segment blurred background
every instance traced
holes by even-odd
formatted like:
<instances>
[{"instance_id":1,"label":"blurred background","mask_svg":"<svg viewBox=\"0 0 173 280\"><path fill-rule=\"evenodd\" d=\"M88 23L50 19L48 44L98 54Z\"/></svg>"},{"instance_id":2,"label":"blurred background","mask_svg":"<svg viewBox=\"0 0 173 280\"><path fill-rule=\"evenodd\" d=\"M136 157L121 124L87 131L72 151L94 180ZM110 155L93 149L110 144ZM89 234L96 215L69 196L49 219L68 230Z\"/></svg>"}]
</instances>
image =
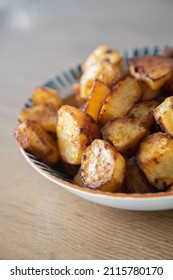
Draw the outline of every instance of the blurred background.
<instances>
[{"instance_id":1,"label":"blurred background","mask_svg":"<svg viewBox=\"0 0 173 280\"><path fill-rule=\"evenodd\" d=\"M75 0L0 0L0 63L1 79L11 81L17 81L13 74L17 71L20 78L20 86L24 86L25 90L31 90L33 86L43 82L47 78L79 62L83 61L90 51L100 44L105 43L118 49L129 49L138 46L173 44L172 30L173 22L173 0L147 0L143 1L139 0L89 0L85 1ZM27 83L30 78L31 84Z\"/></svg>"},{"instance_id":2,"label":"blurred background","mask_svg":"<svg viewBox=\"0 0 173 280\"><path fill-rule=\"evenodd\" d=\"M17 101L16 106L20 107L36 86L42 84L44 81L70 67L82 62L93 49L100 44L105 43L114 48L121 50L125 49L129 50L134 47L160 45L173 45L172 27L173 25L173 0L147 0L143 1L139 0L89 0L85 1L75 0L0 0L0 80L2 92L0 91L2 109L4 102L12 103ZM21 95L21 99L15 100L14 89L16 90L17 94ZM7 100L8 96L3 93L6 91L14 94Z\"/></svg>"}]
</instances>

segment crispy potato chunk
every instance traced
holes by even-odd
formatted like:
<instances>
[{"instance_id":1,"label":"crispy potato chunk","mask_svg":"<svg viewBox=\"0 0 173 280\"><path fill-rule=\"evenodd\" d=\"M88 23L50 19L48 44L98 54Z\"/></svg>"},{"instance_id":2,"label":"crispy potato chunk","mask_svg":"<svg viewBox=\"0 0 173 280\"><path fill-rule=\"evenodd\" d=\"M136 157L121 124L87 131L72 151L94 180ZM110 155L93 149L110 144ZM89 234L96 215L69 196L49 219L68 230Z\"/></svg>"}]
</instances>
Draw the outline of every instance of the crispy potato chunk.
<instances>
[{"instance_id":1,"label":"crispy potato chunk","mask_svg":"<svg viewBox=\"0 0 173 280\"><path fill-rule=\"evenodd\" d=\"M79 105L76 99L76 97L73 93L72 95L68 96L67 97L63 99L63 105L67 105L72 106L77 108Z\"/></svg>"},{"instance_id":2,"label":"crispy potato chunk","mask_svg":"<svg viewBox=\"0 0 173 280\"><path fill-rule=\"evenodd\" d=\"M75 98L77 104L76 107L79 107L83 105L86 101L86 99L82 98L80 93L81 91L80 87L80 83L74 83L72 86L72 93L74 94ZM71 104L63 103L69 105ZM72 104L71 106L73 106Z\"/></svg>"},{"instance_id":3,"label":"crispy potato chunk","mask_svg":"<svg viewBox=\"0 0 173 280\"><path fill-rule=\"evenodd\" d=\"M154 120L153 113L152 113L154 109L158 106L159 103L156 101L145 101L147 102L143 102L135 104L131 109L128 114L133 116L137 117L143 127L144 127L148 130L152 127Z\"/></svg>"},{"instance_id":4,"label":"crispy potato chunk","mask_svg":"<svg viewBox=\"0 0 173 280\"><path fill-rule=\"evenodd\" d=\"M139 166L143 171L149 182L151 184L157 188L159 190L163 190L171 184L173 183L173 174L172 170L173 164L173 139L168 135L165 133L159 132L150 135L145 138L140 144L137 159Z\"/></svg>"},{"instance_id":5,"label":"crispy potato chunk","mask_svg":"<svg viewBox=\"0 0 173 280\"><path fill-rule=\"evenodd\" d=\"M86 114L87 113L94 118L93 119L97 122L98 120L99 114L104 101L107 98L111 91L110 88L105 85L102 81L98 80L96 80L93 85L92 90L91 88L91 93L88 99L86 110Z\"/></svg>"},{"instance_id":6,"label":"crispy potato chunk","mask_svg":"<svg viewBox=\"0 0 173 280\"><path fill-rule=\"evenodd\" d=\"M131 155L138 143L140 139L144 137L147 133L147 131L141 124L138 119L132 116L124 116L126 117L119 118L115 118L113 119L104 126L101 131L104 140L111 142L118 151L126 155Z\"/></svg>"},{"instance_id":7,"label":"crispy potato chunk","mask_svg":"<svg viewBox=\"0 0 173 280\"><path fill-rule=\"evenodd\" d=\"M125 116L134 104L140 99L141 95L141 91L140 87L134 78L128 77L126 77L123 81L119 82L118 86L117 87L107 98L103 104L102 109L101 107L100 115L99 119L101 124L104 125L113 118Z\"/></svg>"},{"instance_id":8,"label":"crispy potato chunk","mask_svg":"<svg viewBox=\"0 0 173 280\"><path fill-rule=\"evenodd\" d=\"M120 62L122 59L122 58L119 52L116 50L111 49L109 46L105 45L102 45L98 47L91 53L83 64L82 66L82 70L83 72L87 70L90 67L101 60L106 59L112 63L112 64L116 64Z\"/></svg>"},{"instance_id":9,"label":"crispy potato chunk","mask_svg":"<svg viewBox=\"0 0 173 280\"><path fill-rule=\"evenodd\" d=\"M165 82L171 78L173 69L173 61L170 59L166 57L157 55L149 55L145 56L142 56L130 58L128 62L129 66L129 70L132 76L139 80L145 81L153 90L156 90L160 88Z\"/></svg>"},{"instance_id":10,"label":"crispy potato chunk","mask_svg":"<svg viewBox=\"0 0 173 280\"><path fill-rule=\"evenodd\" d=\"M31 120L37 121L46 131L55 133L56 132L56 128L57 116L56 118L57 111L53 105L51 104L40 104L32 107L21 110L18 117L19 122L23 122L28 119Z\"/></svg>"},{"instance_id":11,"label":"crispy potato chunk","mask_svg":"<svg viewBox=\"0 0 173 280\"><path fill-rule=\"evenodd\" d=\"M54 142L47 132L41 127L39 123L30 120L26 120L26 121L19 125L17 127L14 132L14 136L23 149L31 153L41 161L51 167L55 166L58 161L59 161L60 157L59 151L58 151L57 147L56 142Z\"/></svg>"},{"instance_id":12,"label":"crispy potato chunk","mask_svg":"<svg viewBox=\"0 0 173 280\"><path fill-rule=\"evenodd\" d=\"M94 139L100 137L99 131L96 123L92 117L76 108L68 105L63 105L58 111L58 118L56 130L57 134L59 150L63 161L73 164L80 164L83 151L89 146Z\"/></svg>"},{"instance_id":13,"label":"crispy potato chunk","mask_svg":"<svg viewBox=\"0 0 173 280\"><path fill-rule=\"evenodd\" d=\"M105 60L102 60L88 68L83 74L81 77L80 81L80 85L81 89L80 92L80 96L82 99L86 99L89 97L94 81L97 79L101 80L106 85L109 87L116 83L121 77L123 72L122 65L119 65L113 64L109 61Z\"/></svg>"},{"instance_id":14,"label":"crispy potato chunk","mask_svg":"<svg viewBox=\"0 0 173 280\"><path fill-rule=\"evenodd\" d=\"M149 85L148 87L148 84L143 81L138 81L139 84L141 88L142 93L141 100L142 101L149 101L155 99L158 95L159 97L160 91L160 89L153 90Z\"/></svg>"},{"instance_id":15,"label":"crispy potato chunk","mask_svg":"<svg viewBox=\"0 0 173 280\"><path fill-rule=\"evenodd\" d=\"M138 165L134 156L133 157L127 160L127 164L125 180L125 191L128 193L147 193L154 192L157 190L151 185L150 185L143 173L140 169Z\"/></svg>"},{"instance_id":16,"label":"crispy potato chunk","mask_svg":"<svg viewBox=\"0 0 173 280\"><path fill-rule=\"evenodd\" d=\"M171 97L166 98L164 102L163 102L158 106L154 109L154 116L156 121L160 126L163 130L173 137L173 96L169 96Z\"/></svg>"},{"instance_id":17,"label":"crispy potato chunk","mask_svg":"<svg viewBox=\"0 0 173 280\"><path fill-rule=\"evenodd\" d=\"M125 176L125 172L126 166L125 160L122 155L115 150L110 144L103 140L97 140L99 139L93 141L91 145L85 150L82 156L81 167L81 177L84 183L87 187L95 189L99 189L102 191L111 191L109 192L119 191L122 185Z\"/></svg>"},{"instance_id":18,"label":"crispy potato chunk","mask_svg":"<svg viewBox=\"0 0 173 280\"><path fill-rule=\"evenodd\" d=\"M47 87L39 87L33 92L32 96L32 100L34 105L45 104L45 103L53 105L56 109L58 109L60 108L62 104L62 100L59 93L55 90Z\"/></svg>"}]
</instances>

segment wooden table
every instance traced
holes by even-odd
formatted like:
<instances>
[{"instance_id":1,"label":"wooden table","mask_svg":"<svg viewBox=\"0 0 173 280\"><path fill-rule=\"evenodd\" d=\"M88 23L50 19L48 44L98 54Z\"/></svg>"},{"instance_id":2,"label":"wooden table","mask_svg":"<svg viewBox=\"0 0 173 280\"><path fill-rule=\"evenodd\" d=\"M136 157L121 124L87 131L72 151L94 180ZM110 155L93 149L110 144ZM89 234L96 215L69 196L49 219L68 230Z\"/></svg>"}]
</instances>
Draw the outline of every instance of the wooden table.
<instances>
[{"instance_id":1,"label":"wooden table","mask_svg":"<svg viewBox=\"0 0 173 280\"><path fill-rule=\"evenodd\" d=\"M18 113L23 104L33 91L36 86L40 85L49 78L84 60L91 50L100 44L105 43L120 50L132 48L136 46L173 45L172 29L173 23L173 3L169 1L153 0L140 2L136 0L130 1L97 0L93 1L49 1L49 5L44 1L40 1L33 7L28 7L21 12L21 27L15 13L5 14L6 18L0 28L0 120L1 124L0 143L0 170L1 174L0 187L0 259L173 259L173 211L141 212L118 210L91 203L68 192L45 179L31 168L21 155L12 136L12 132L15 126Z\"/></svg>"}]
</instances>

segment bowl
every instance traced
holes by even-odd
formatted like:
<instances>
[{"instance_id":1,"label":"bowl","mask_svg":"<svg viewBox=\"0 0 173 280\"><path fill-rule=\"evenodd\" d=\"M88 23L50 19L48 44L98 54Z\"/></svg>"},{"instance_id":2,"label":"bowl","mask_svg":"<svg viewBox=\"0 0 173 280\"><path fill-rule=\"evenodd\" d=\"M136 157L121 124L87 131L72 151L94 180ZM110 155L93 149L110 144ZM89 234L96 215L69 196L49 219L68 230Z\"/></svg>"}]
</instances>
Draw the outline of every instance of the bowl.
<instances>
[{"instance_id":1,"label":"bowl","mask_svg":"<svg viewBox=\"0 0 173 280\"><path fill-rule=\"evenodd\" d=\"M72 183L72 181L68 175L63 172L60 168L55 170L56 169L51 168L38 160L35 156L25 151L19 146L18 146L22 154L28 163L38 172L50 181L72 193L82 198L96 203L114 208L139 211L147 211L164 210L173 209L173 192L161 192L157 193L137 194L116 193L104 192L78 186ZM63 98L70 95L71 86L73 83L78 81L81 75L81 66L80 64L75 67L71 68L64 72L60 75L58 75L44 83L43 86L49 87L54 89L60 92ZM156 47L158 46L150 48L146 47L141 49L136 48L131 51L123 51L122 54L126 62L129 57L145 55L150 54L158 54L164 49L161 47ZM32 101L30 97L24 105L25 108L32 106Z\"/></svg>"}]
</instances>

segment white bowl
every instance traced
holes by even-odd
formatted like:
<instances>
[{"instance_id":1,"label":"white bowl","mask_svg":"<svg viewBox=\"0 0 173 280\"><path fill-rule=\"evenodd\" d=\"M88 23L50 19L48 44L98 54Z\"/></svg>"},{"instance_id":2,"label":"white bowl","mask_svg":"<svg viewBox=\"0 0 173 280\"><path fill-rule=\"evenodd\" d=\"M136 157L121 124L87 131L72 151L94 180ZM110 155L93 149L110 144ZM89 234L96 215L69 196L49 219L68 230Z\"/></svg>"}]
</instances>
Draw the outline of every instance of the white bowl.
<instances>
[{"instance_id":1,"label":"white bowl","mask_svg":"<svg viewBox=\"0 0 173 280\"><path fill-rule=\"evenodd\" d=\"M173 192L164 192L144 194L136 194L114 193L104 192L78 186L72 183L68 176L61 171L63 170L56 170L49 167L41 162L32 155L23 150L20 146L19 148L23 155L29 164L37 171L49 180L69 191L83 198L96 203L116 208L132 210L143 210L147 211L162 210L173 209ZM78 66L65 72L61 75L57 76L52 79L48 81L43 85L58 90L62 95L64 97L70 94L71 85L79 79L81 74L81 69L79 64ZM162 48L154 47L152 48L135 49L130 52L125 51L123 54L126 60L128 57L149 54L158 54ZM28 107L32 105L31 98L23 106Z\"/></svg>"}]
</instances>

